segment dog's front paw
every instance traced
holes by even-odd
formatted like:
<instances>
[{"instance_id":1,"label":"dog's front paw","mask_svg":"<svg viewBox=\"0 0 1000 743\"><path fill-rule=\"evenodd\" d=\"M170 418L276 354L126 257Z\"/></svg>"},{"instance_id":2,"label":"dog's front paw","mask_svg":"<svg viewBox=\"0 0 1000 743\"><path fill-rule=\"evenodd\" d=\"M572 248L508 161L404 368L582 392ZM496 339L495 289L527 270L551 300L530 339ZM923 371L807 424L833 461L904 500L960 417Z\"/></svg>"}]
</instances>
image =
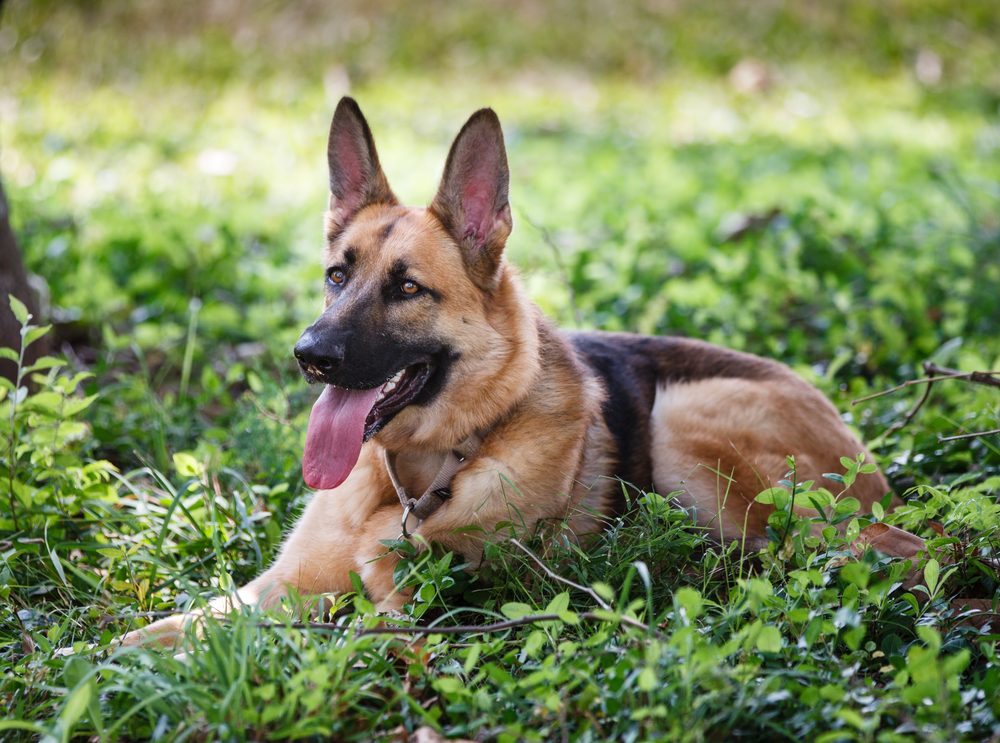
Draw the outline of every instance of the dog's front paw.
<instances>
[{"instance_id":1,"label":"dog's front paw","mask_svg":"<svg viewBox=\"0 0 1000 743\"><path fill-rule=\"evenodd\" d=\"M136 647L154 645L158 645L168 649L176 649L184 638L187 627L199 619L198 615L192 614L176 614L157 621L145 627L127 633L120 640L120 645L124 647Z\"/></svg>"}]
</instances>

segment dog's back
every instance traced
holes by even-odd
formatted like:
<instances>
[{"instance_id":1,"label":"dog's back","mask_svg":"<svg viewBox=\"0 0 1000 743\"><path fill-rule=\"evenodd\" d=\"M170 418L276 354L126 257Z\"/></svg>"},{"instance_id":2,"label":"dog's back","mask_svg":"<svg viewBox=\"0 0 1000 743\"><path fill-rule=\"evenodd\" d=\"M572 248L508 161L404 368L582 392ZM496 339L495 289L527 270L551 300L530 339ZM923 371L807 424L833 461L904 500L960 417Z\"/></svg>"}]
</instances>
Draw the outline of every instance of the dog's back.
<instances>
[{"instance_id":1,"label":"dog's back","mask_svg":"<svg viewBox=\"0 0 1000 743\"><path fill-rule=\"evenodd\" d=\"M795 478L824 484L823 474L842 471L841 456L871 455L842 422L835 408L823 395L781 363L696 340L674 337L653 337L619 333L584 332L568 334L577 356L599 377L606 391L602 414L615 444L616 477L641 488L664 493L679 492L681 503L694 510L698 521L726 540L745 537L755 542L765 538L769 508L755 501L755 495L786 477L788 455L795 456ZM888 492L888 484L880 472L860 478L849 492L867 509ZM624 496L619 493L616 508L624 508Z\"/></svg>"}]
</instances>

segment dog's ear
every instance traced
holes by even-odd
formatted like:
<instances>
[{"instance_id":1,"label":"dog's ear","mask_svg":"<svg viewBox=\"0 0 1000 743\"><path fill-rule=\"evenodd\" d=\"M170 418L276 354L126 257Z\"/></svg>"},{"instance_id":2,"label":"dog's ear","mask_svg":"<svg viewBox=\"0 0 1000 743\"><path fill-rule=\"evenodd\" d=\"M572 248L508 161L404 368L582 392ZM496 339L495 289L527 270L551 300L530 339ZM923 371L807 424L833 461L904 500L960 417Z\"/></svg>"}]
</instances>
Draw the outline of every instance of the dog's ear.
<instances>
[{"instance_id":1,"label":"dog's ear","mask_svg":"<svg viewBox=\"0 0 1000 743\"><path fill-rule=\"evenodd\" d=\"M381 168L371 131L357 103L351 97L343 97L338 104L331 125L328 143L328 158L330 185L330 219L336 227L343 228L360 209L371 204L379 203L394 204L398 203Z\"/></svg>"},{"instance_id":2,"label":"dog's ear","mask_svg":"<svg viewBox=\"0 0 1000 743\"><path fill-rule=\"evenodd\" d=\"M508 198L509 173L502 131L498 117L492 109L482 109L474 114L463 127L451 147L439 189L430 209L461 248L467 269L478 285L487 290L495 289L503 248L512 228L512 222Z\"/></svg>"}]
</instances>

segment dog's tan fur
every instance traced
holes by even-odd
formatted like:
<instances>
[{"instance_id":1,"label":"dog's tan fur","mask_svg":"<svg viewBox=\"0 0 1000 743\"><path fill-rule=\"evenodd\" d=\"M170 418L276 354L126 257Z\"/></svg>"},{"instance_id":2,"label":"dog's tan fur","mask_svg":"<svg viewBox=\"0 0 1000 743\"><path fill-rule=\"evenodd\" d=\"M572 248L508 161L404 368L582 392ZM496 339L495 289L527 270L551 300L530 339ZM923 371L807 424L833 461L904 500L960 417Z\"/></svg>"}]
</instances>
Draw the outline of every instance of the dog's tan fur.
<instances>
[{"instance_id":1,"label":"dog's tan fur","mask_svg":"<svg viewBox=\"0 0 1000 743\"><path fill-rule=\"evenodd\" d=\"M786 368L777 368L774 380L751 382L743 379L717 378L659 388L653 410L654 483L661 492L678 492L681 504L692 510L697 522L711 529L721 540L746 539L753 547L763 544L770 509L755 501L756 494L775 485L788 471L787 456L794 453L798 480L822 481L824 474L842 469L839 458L851 452L861 452L864 448L842 423L835 408L811 386ZM889 490L883 476L861 478L850 491L867 510Z\"/></svg>"},{"instance_id":2,"label":"dog's tan fur","mask_svg":"<svg viewBox=\"0 0 1000 743\"><path fill-rule=\"evenodd\" d=\"M386 552L380 541L399 538L401 507L382 462L385 448L399 453L399 475L409 491L419 493L432 480L446 452L475 431L485 435L481 450L452 480L452 498L415 530L420 542L439 543L475 562L499 523L509 522L528 532L541 521L566 519L577 534L595 531L623 485L614 478L626 458L638 454L652 461L652 484L662 493L679 491L681 502L720 538L763 543L769 509L753 497L786 475L786 455L795 455L800 478L820 480L824 472L839 471L839 456L854 456L865 449L819 392L781 365L694 341L674 340L664 376L688 375L683 381L659 379L643 425L649 429L649 452L619 452L605 413L609 387L570 341L538 313L500 253L511 226L504 179L493 226L475 251L466 246L461 228L464 168L479 149L490 149L492 129L467 125L450 158L441 191L430 209L399 207L383 176L364 121L346 118L346 140L331 141L331 170L335 172L340 157L355 158L366 137L371 151L368 190L360 204L339 193L332 196L327 221L326 266L337 264L348 245L354 254L356 282L376 281L396 262L404 259L415 282L441 290L441 302L403 302L373 310L376 323L421 330L446 339L461 352L442 391L428 404L405 408L363 448L356 466L339 488L317 492L286 540L273 567L232 596L213 601L211 610L223 613L239 603L273 607L291 589L304 596L351 590L350 572L359 574L370 597L384 610L401 608L407 598L392 585L397 556ZM153 639L172 645L195 614L173 616L126 636L128 644ZM867 508L889 490L885 478L878 474L861 478L851 492Z\"/></svg>"}]
</instances>

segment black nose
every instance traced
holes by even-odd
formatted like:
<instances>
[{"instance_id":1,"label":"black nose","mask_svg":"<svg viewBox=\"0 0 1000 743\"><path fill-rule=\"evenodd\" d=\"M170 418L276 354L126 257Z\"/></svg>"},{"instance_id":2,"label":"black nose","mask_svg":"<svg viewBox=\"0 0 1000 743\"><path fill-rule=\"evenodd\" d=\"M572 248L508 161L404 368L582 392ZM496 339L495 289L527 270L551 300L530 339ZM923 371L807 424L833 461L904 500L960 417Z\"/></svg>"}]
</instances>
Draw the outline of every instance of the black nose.
<instances>
[{"instance_id":1,"label":"black nose","mask_svg":"<svg viewBox=\"0 0 1000 743\"><path fill-rule=\"evenodd\" d=\"M303 371L314 376L321 374L326 375L337 369L343 361L344 355L343 345L312 331L308 328L302 335L293 349L293 353Z\"/></svg>"}]
</instances>

